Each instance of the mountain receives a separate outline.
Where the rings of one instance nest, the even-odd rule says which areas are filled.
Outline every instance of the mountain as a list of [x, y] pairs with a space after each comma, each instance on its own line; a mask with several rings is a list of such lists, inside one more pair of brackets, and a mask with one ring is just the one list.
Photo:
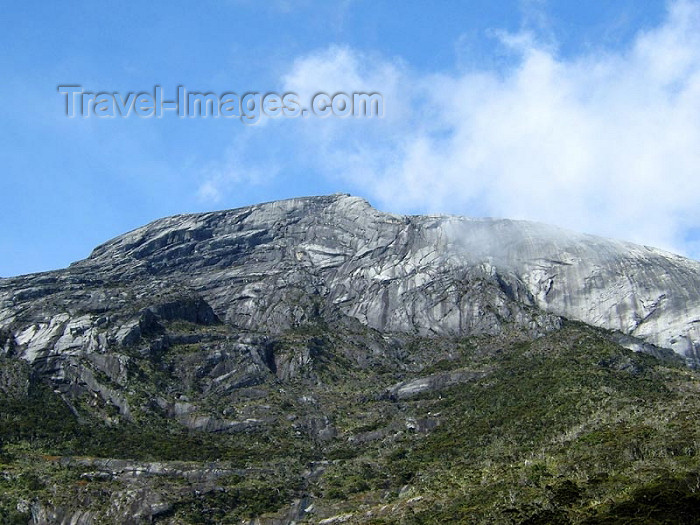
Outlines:
[[[459, 519], [487, 523], [591, 523], [644, 510], [681, 523], [697, 503], [699, 433], [694, 424], [700, 390], [695, 368], [700, 362], [700, 263], [660, 250], [573, 232], [533, 222], [444, 216], [406, 216], [382, 213], [358, 197], [334, 195], [286, 200], [232, 210], [165, 218], [113, 239], [67, 269], [0, 280], [0, 407], [4, 495], [0, 497], [0, 515], [9, 523], [241, 523], [341, 523], [446, 522]], [[668, 492], [687, 504], [675, 514], [663, 505]], [[662, 503], [650, 510], [642, 504], [650, 494]]]
[[[160, 220], [117, 238], [95, 249], [91, 256], [66, 270], [2, 281], [0, 289], [0, 329], [12, 329], [19, 352], [27, 361], [62, 353], [65, 348], [83, 348], [86, 338], [98, 350], [100, 333], [121, 343], [130, 333], [128, 323], [113, 322], [107, 330], [98, 328], [106, 313], [123, 314], [137, 303], [152, 307], [153, 297], [183, 294], [199, 297], [223, 323], [242, 328], [277, 333], [308, 321], [310, 315], [350, 317], [371, 328], [386, 332], [450, 335], [498, 334], [510, 323], [536, 334], [557, 327], [561, 316], [625, 334], [684, 356], [690, 364], [697, 364], [700, 350], [700, 263], [651, 248], [571, 232], [533, 222], [441, 216], [399, 216], [376, 211], [363, 199], [340, 194], [326, 197], [294, 199], [222, 212], [177, 216]], [[66, 306], [51, 311], [50, 303]], [[128, 301], [118, 296], [133, 293]]]

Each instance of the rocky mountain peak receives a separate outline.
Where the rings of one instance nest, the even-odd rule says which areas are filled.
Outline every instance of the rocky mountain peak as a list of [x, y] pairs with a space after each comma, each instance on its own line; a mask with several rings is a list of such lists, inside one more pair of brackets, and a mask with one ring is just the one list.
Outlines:
[[[581, 234], [534, 222], [445, 216], [403, 216], [378, 211], [362, 198], [338, 194], [329, 196], [290, 199], [219, 212], [180, 215], [158, 220], [114, 239], [96, 248], [88, 259], [75, 263], [68, 270], [2, 281], [4, 311], [0, 315], [0, 328], [23, 336], [20, 341], [30, 342], [16, 312], [32, 311], [46, 327], [54, 323], [59, 311], [51, 312], [47, 296], [53, 301], [66, 295], [68, 281], [77, 296], [71, 307], [80, 312], [86, 296], [102, 296], [107, 310], [121, 309], [109, 299], [117, 288], [145, 306], [156, 297], [187, 293], [203, 299], [223, 322], [248, 330], [281, 331], [319, 317], [351, 319], [378, 331], [446, 335], [497, 334], [515, 326], [535, 335], [558, 327], [562, 316], [628, 335], [634, 345], [650, 344], [671, 349], [697, 364], [700, 348], [700, 263], [648, 247]], [[36, 290], [35, 282], [52, 282]]]

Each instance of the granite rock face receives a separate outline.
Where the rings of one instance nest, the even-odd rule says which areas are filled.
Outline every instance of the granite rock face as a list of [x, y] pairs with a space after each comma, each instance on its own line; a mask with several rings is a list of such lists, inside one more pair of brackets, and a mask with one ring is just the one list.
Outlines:
[[244, 330], [274, 334], [316, 320], [354, 320], [377, 331], [432, 335], [495, 335], [513, 327], [535, 336], [558, 327], [563, 316], [631, 336], [640, 342], [674, 350], [695, 365], [700, 357], [700, 263], [661, 250], [571, 232], [538, 223], [492, 219], [473, 219], [451, 216], [403, 216], [379, 212], [361, 198], [340, 195], [282, 200], [228, 211], [169, 217], [122, 235], [96, 248], [90, 256], [64, 270], [0, 280], [0, 344], [5, 354], [17, 355], [59, 378], [70, 372], [58, 363], [68, 355], [105, 354], [93, 364], [113, 378], [124, 376], [124, 362], [117, 349], [133, 344], [145, 335], [159, 333], [163, 321], [181, 320], [201, 324], [223, 323]]

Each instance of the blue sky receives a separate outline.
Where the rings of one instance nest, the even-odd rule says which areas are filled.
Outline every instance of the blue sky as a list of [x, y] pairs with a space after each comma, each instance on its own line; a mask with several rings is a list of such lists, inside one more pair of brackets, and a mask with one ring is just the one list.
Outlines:
[[[382, 210], [404, 213], [439, 212], [539, 220], [578, 230], [653, 245], [700, 258], [700, 5], [697, 1], [664, 2], [655, 0], [402, 2], [351, 0], [338, 1], [232, 0], [192, 2], [113, 3], [109, 8], [90, 2], [17, 2], [4, 6], [0, 18], [0, 143], [2, 214], [0, 225], [0, 277], [59, 268], [87, 256], [96, 244], [155, 219], [172, 214], [230, 208], [292, 196], [347, 192], [365, 197]], [[155, 84], [172, 94], [180, 84], [192, 91], [286, 93], [377, 91], [383, 93], [386, 113], [383, 119], [265, 119], [252, 127], [237, 120], [204, 118], [66, 118], [58, 84], [80, 84], [85, 90], [126, 93], [152, 90]]]

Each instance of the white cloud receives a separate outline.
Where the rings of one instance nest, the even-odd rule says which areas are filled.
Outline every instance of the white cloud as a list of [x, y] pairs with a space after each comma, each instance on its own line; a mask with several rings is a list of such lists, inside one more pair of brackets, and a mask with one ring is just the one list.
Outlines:
[[243, 185], [248, 187], [267, 183], [275, 178], [279, 171], [279, 166], [274, 157], [258, 156], [250, 157], [255, 149], [249, 146], [254, 139], [249, 135], [238, 135], [235, 143], [226, 150], [223, 160], [209, 162], [197, 170], [198, 180], [197, 198], [200, 202], [208, 204], [220, 204], [226, 196], [234, 192]]
[[700, 225], [700, 3], [682, 0], [671, 5], [666, 21], [658, 28], [638, 35], [629, 49], [565, 58], [559, 57], [551, 44], [542, 44], [531, 34], [503, 35], [503, 43], [515, 51], [518, 58], [508, 70], [473, 70], [457, 74], [417, 74], [400, 61], [370, 56], [348, 48], [334, 47], [297, 60], [284, 78], [284, 89], [305, 96], [313, 92], [376, 90], [384, 94], [386, 117], [379, 122], [354, 119], [315, 119], [293, 123], [300, 129], [295, 138], [302, 152], [313, 144], [315, 168], [331, 177], [351, 183], [385, 209], [395, 211], [437, 211], [531, 219], [681, 251], [698, 257], [685, 232]]

